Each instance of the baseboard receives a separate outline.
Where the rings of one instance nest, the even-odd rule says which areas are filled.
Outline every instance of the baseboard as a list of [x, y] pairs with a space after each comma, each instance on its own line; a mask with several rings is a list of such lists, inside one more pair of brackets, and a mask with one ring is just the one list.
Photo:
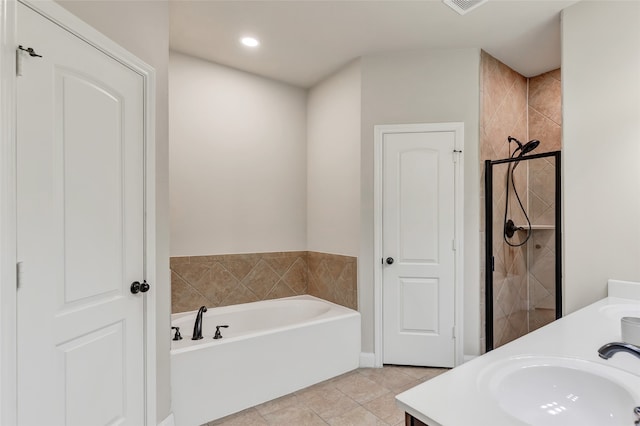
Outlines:
[[361, 352], [360, 355], [360, 367], [363, 368], [371, 368], [375, 367], [375, 357], [374, 353], [369, 353]]
[[175, 426], [174, 418], [173, 413], [170, 413], [168, 417], [158, 424], [158, 426]]
[[[375, 357], [374, 353], [369, 353], [361, 352], [360, 355], [360, 365], [359, 363], [360, 368], [375, 368]], [[463, 363], [470, 361], [478, 357], [478, 355], [464, 355], [463, 359]]]

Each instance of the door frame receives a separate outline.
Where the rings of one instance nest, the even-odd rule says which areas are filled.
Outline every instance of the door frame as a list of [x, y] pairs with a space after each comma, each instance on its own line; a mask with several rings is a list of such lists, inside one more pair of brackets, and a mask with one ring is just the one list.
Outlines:
[[[0, 108], [0, 254], [0, 356], [0, 424], [17, 424], [17, 364], [16, 263], [17, 259], [16, 244], [16, 95], [17, 79], [16, 75], [17, 17], [17, 4], [22, 3], [137, 73], [143, 78], [144, 92], [144, 201], [145, 228], [144, 233], [144, 279], [151, 283], [157, 283], [156, 279], [155, 146], [155, 70], [150, 66], [51, 0], [0, 0]], [[156, 292], [152, 290], [146, 293], [144, 302], [145, 410], [145, 425], [156, 425]]]
[[383, 175], [383, 142], [385, 134], [433, 132], [454, 132], [454, 152], [452, 152], [452, 161], [454, 161], [454, 198], [455, 220], [454, 231], [455, 245], [454, 260], [455, 264], [454, 277], [454, 337], [454, 365], [457, 366], [463, 363], [464, 359], [463, 351], [464, 347], [464, 316], [463, 312], [464, 306], [463, 270], [464, 262], [463, 252], [464, 248], [463, 219], [464, 201], [463, 168], [464, 122], [452, 122], [448, 123], [426, 123], [383, 125], [374, 125], [374, 367], [383, 367], [383, 309], [382, 274], [383, 264], [377, 260], [383, 258], [382, 247]]

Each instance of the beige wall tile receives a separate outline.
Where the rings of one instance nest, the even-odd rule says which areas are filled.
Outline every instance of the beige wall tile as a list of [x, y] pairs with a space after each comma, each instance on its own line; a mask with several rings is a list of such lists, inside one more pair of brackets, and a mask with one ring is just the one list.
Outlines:
[[221, 302], [225, 299], [232, 290], [238, 286], [238, 280], [227, 270], [219, 263], [215, 262], [201, 278], [190, 283], [211, 302], [209, 306], [220, 306]]
[[187, 282], [191, 283], [200, 279], [209, 270], [209, 266], [205, 264], [199, 263], [180, 263], [171, 268], [173, 272], [177, 274]]
[[245, 285], [240, 284], [230, 292], [230, 294], [222, 301], [220, 306], [226, 306], [247, 303], [258, 301], [260, 300], [256, 295], [244, 286]]
[[291, 266], [284, 274], [282, 278], [287, 285], [297, 294], [305, 294], [308, 286], [308, 267], [304, 257], [301, 256], [296, 258], [295, 262]]
[[278, 274], [269, 266], [265, 260], [260, 260], [258, 263], [242, 281], [242, 284], [250, 290], [262, 301], [279, 280]]
[[546, 73], [530, 79], [529, 84], [529, 106], [535, 109], [558, 125], [562, 125], [561, 100], [561, 84], [560, 80], [553, 77], [551, 73]]
[[536, 153], [543, 152], [549, 152], [556, 151], [561, 149], [561, 126], [556, 123], [536, 110], [532, 108], [529, 111], [529, 134], [531, 139], [537, 139], [541, 141], [540, 146], [536, 149]]
[[243, 280], [256, 265], [260, 261], [260, 256], [256, 254], [238, 254], [236, 255], [224, 255], [222, 263], [226, 269], [230, 271], [239, 281]]
[[173, 312], [184, 312], [196, 310], [203, 305], [208, 305], [208, 300], [179, 276], [179, 275], [172, 271], [171, 278], [172, 308]]
[[281, 279], [269, 292], [263, 299], [274, 299], [294, 296], [297, 294]]
[[280, 252], [276, 253], [267, 253], [263, 255], [263, 258], [272, 269], [280, 276], [284, 275], [299, 257], [300, 257], [299, 252]]
[[190, 257], [186, 256], [188, 257], [174, 257], [170, 258], [170, 267], [172, 268], [177, 265], [184, 263], [189, 263], [190, 261]]
[[176, 284], [172, 291], [173, 299], [172, 312], [183, 312], [187, 307], [192, 311], [202, 305], [214, 307], [303, 294], [310, 294], [357, 310], [357, 258], [325, 253], [296, 251], [284, 252], [214, 255], [210, 256], [179, 257], [171, 259], [172, 271]]

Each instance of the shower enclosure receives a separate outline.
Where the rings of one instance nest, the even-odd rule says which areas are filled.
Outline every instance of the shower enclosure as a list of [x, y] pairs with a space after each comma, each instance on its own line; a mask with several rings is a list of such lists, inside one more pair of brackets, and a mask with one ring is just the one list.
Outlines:
[[562, 316], [561, 247], [561, 198], [560, 151], [537, 154], [529, 154], [540, 144], [536, 139], [524, 144], [509, 136], [509, 142], [516, 142], [518, 146], [509, 159], [485, 161], [485, 247], [486, 251], [485, 280], [485, 323], [486, 351], [489, 351], [553, 321]]

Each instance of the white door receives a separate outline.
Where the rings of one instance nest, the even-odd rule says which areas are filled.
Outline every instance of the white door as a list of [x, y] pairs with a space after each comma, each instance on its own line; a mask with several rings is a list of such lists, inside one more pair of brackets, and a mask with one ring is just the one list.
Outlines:
[[143, 280], [144, 245], [144, 156], [143, 77], [27, 7], [19, 3], [17, 40], [25, 49], [32, 48], [41, 58], [21, 52], [22, 76], [18, 77], [17, 111], [18, 253], [20, 284], [18, 291], [17, 412], [19, 425], [141, 425], [145, 423], [144, 374], [143, 293], [130, 293], [131, 282]]
[[453, 367], [455, 363], [454, 327], [455, 323], [455, 293], [454, 289], [455, 271], [455, 194], [454, 189], [455, 133], [450, 131], [384, 133], [382, 143], [382, 271], [383, 362], [389, 364], [448, 367]]

